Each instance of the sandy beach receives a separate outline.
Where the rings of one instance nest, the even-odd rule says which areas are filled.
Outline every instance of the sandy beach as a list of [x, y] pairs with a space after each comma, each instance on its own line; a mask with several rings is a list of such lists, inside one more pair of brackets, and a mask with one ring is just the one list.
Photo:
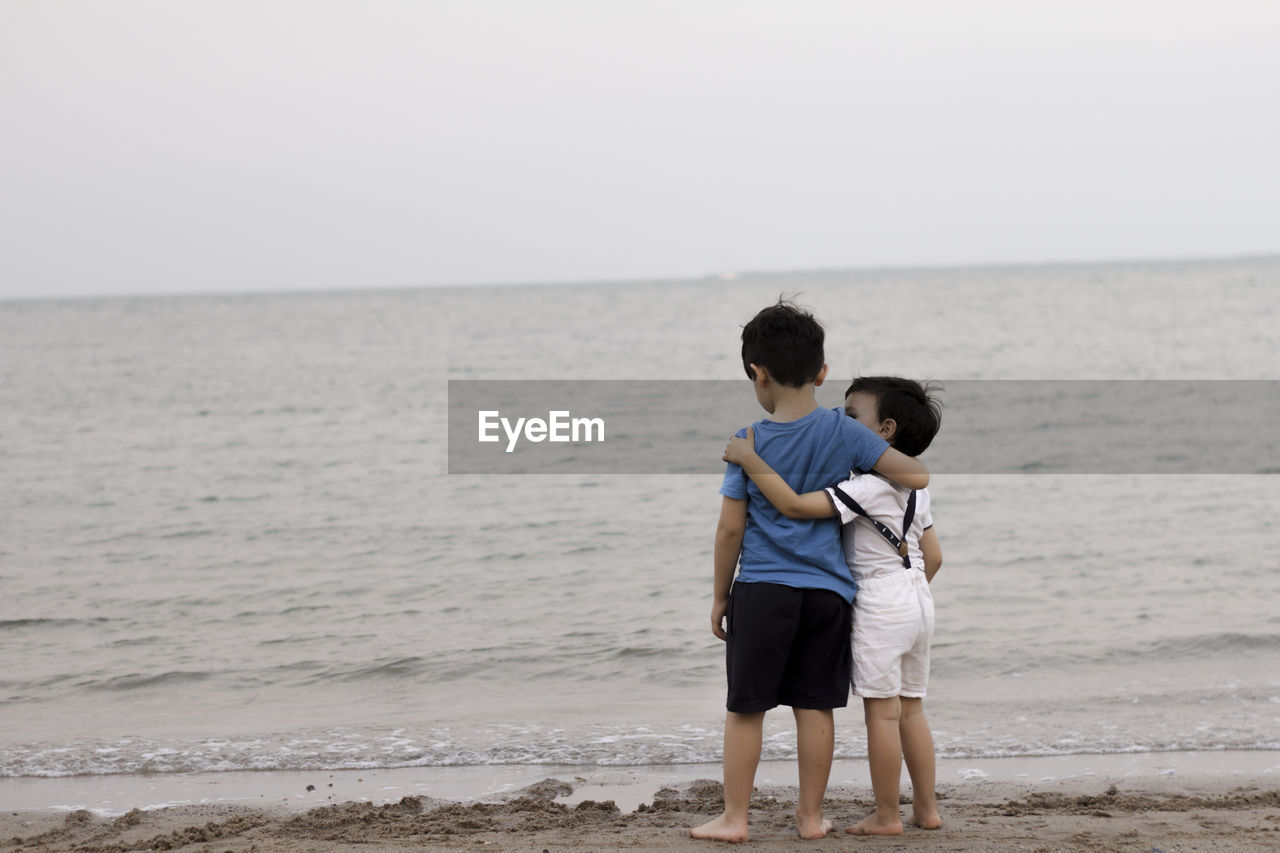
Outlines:
[[[322, 773], [240, 773], [177, 777], [132, 777], [93, 781], [93, 793], [76, 779], [2, 780], [5, 809], [0, 819], [0, 849], [54, 851], [198, 850], [202, 851], [493, 850], [709, 850], [719, 845], [687, 838], [687, 829], [719, 811], [722, 801], [717, 766], [662, 768], [554, 768], [563, 772], [542, 776], [548, 767], [430, 768]], [[750, 850], [833, 850], [873, 844], [879, 849], [946, 850], [1274, 850], [1280, 847], [1280, 755], [1266, 751], [943, 761], [938, 775], [944, 828], [930, 832], [911, 828], [897, 839], [854, 839], [840, 830], [871, 810], [871, 793], [861, 761], [837, 762], [826, 808], [838, 831], [818, 842], [800, 842], [793, 829], [794, 786], [786, 781], [795, 770], [788, 761], [762, 764], [753, 806]], [[90, 801], [53, 803], [51, 797], [91, 796], [112, 790], [114, 807], [93, 806]], [[479, 791], [505, 777], [505, 791]], [[432, 796], [424, 791], [452, 789], [454, 797]], [[122, 809], [128, 797], [137, 805]]]

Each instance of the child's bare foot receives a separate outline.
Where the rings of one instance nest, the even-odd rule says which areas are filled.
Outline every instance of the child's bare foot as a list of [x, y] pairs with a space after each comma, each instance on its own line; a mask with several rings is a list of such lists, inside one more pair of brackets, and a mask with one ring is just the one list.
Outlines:
[[873, 835], [901, 835], [905, 831], [900, 820], [888, 821], [882, 821], [876, 814], [872, 814], [856, 824], [846, 827], [845, 832], [849, 834], [862, 836]]
[[911, 825], [928, 830], [935, 830], [940, 828], [942, 824], [939, 814], [936, 810], [928, 810], [930, 811], [913, 812], [910, 822]]
[[797, 825], [800, 838], [807, 840], [812, 840], [824, 838], [832, 831], [834, 825], [831, 821], [820, 816], [816, 818], [805, 818], [797, 813]]
[[745, 820], [740, 823], [736, 821], [732, 821], [724, 813], [715, 819], [689, 830], [691, 838], [723, 841], [731, 843], [742, 843], [749, 840], [748, 826]]

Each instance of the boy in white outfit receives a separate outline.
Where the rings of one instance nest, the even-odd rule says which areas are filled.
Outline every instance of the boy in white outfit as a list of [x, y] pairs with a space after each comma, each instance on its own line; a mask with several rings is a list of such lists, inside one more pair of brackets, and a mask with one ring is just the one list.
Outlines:
[[[731, 438], [724, 459], [739, 464], [776, 509], [791, 518], [841, 517], [844, 553], [858, 587], [853, 616], [853, 689], [863, 700], [868, 736], [868, 752], [877, 811], [845, 831], [857, 835], [895, 835], [904, 832], [899, 810], [900, 768], [905, 757], [913, 791], [912, 824], [930, 830], [941, 826], [935, 791], [935, 763], [931, 732], [923, 708], [934, 622], [934, 606], [928, 584], [942, 563], [941, 550], [933, 527], [928, 490], [909, 491], [873, 473], [857, 473], [833, 488], [799, 495], [754, 452], [754, 437], [749, 431], [746, 438]], [[913, 458], [926, 449], [938, 431], [940, 405], [920, 383], [895, 377], [860, 377], [846, 390], [845, 412], [883, 437], [896, 449]]]

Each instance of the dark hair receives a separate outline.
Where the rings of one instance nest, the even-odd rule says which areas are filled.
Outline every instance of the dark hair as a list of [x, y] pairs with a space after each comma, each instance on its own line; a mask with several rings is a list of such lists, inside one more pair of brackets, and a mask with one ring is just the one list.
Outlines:
[[743, 365], [748, 377], [754, 380], [756, 376], [750, 366], [754, 363], [766, 368], [773, 379], [785, 386], [799, 388], [816, 379], [824, 362], [824, 330], [811, 314], [788, 300], [780, 298], [777, 303], [762, 310], [742, 328], [742, 355]]
[[880, 420], [893, 419], [896, 423], [896, 430], [889, 443], [903, 454], [914, 457], [924, 452], [938, 432], [942, 405], [936, 395], [942, 387], [934, 383], [922, 384], [904, 377], [856, 377], [845, 393], [845, 398], [856, 392], [868, 393], [876, 398], [877, 415]]

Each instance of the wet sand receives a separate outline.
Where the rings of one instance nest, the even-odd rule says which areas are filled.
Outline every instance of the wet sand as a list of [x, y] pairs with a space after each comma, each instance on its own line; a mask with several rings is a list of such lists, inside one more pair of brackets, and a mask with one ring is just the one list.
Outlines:
[[[593, 776], [557, 775], [503, 793], [452, 801], [422, 794], [315, 805], [316, 798], [338, 799], [345, 782], [323, 783], [303, 796], [184, 804], [115, 813], [71, 807], [9, 810], [0, 813], [0, 850], [79, 851], [173, 850], [275, 853], [279, 851], [479, 850], [664, 851], [712, 850], [722, 845], [688, 838], [687, 829], [718, 813], [722, 803], [720, 782], [688, 777], [717, 767], [680, 768], [677, 779], [653, 789], [654, 778], [641, 773], [605, 770]], [[839, 779], [852, 774], [857, 762], [838, 764], [826, 807], [838, 830], [826, 839], [802, 843], [793, 832], [794, 785], [760, 784], [753, 802], [751, 840], [742, 850], [833, 850], [872, 845], [877, 849], [958, 850], [1261, 850], [1280, 850], [1280, 777], [1275, 753], [1221, 753], [1198, 760], [1181, 755], [1182, 770], [1157, 770], [1159, 759], [1118, 757], [1103, 762], [1104, 770], [1035, 776], [1023, 770], [1077, 770], [1101, 757], [1006, 760], [943, 762], [939, 791], [944, 827], [936, 832], [911, 828], [901, 838], [857, 839], [840, 831], [872, 810], [870, 785]], [[601, 795], [618, 792], [624, 801], [641, 787], [651, 793], [625, 808]], [[299, 780], [307, 774], [255, 774], [263, 785]], [[383, 783], [406, 771], [379, 771], [378, 790], [394, 788]], [[785, 775], [785, 763], [763, 768], [762, 777]], [[909, 816], [909, 789], [905, 790], [903, 816]], [[372, 773], [343, 771], [362, 781]], [[164, 777], [152, 777], [149, 783], [165, 786]], [[8, 793], [22, 784], [9, 779]]]

